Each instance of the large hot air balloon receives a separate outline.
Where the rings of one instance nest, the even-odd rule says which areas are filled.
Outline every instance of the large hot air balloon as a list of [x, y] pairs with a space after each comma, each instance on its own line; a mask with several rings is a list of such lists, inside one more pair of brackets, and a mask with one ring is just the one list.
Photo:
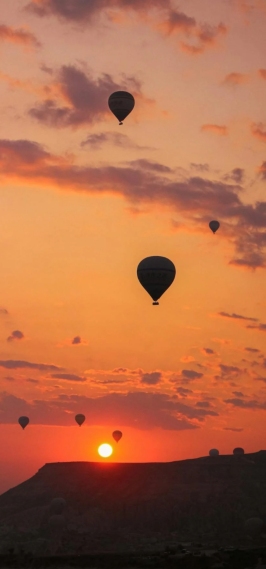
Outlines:
[[244, 455], [244, 449], [240, 447], [236, 447], [235, 449], [234, 447], [233, 454], [234, 455]]
[[220, 223], [216, 220], [212, 220], [209, 224], [209, 226], [213, 233], [217, 233], [216, 232], [219, 228], [220, 227]]
[[85, 415], [82, 414], [78, 414], [75, 416], [75, 420], [80, 427], [84, 422], [85, 420]]
[[165, 257], [159, 256], [152, 256], [144, 259], [140, 262], [137, 268], [137, 274], [139, 281], [144, 288], [146, 290], [153, 300], [153, 305], [158, 305], [158, 300], [170, 286], [175, 278], [176, 270], [172, 261]]
[[122, 125], [124, 123], [122, 121], [128, 116], [133, 109], [135, 105], [135, 101], [133, 96], [129, 93], [125, 91], [117, 91], [110, 95], [108, 102], [109, 108], [119, 121], [119, 125]]
[[19, 416], [18, 422], [22, 428], [24, 430], [26, 426], [27, 426], [29, 422], [29, 418], [26, 416], [21, 416], [20, 418]]
[[122, 435], [122, 432], [118, 430], [115, 430], [112, 434], [113, 437], [116, 442], [117, 442], [121, 439]]
[[215, 449], [210, 449], [209, 454], [209, 456], [218, 456], [219, 454], [219, 450], [214, 448]]

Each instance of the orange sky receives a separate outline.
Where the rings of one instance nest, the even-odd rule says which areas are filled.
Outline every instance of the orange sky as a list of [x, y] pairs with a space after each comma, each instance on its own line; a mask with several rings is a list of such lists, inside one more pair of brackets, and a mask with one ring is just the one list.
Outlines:
[[[206, 455], [212, 446], [229, 455], [235, 446], [243, 446], [248, 453], [265, 448], [266, 408], [266, 297], [266, 200], [266, 122], [265, 111], [266, 77], [265, 40], [266, 9], [264, 0], [117, 0], [77, 0], [71, 5], [65, 0], [11, 0], [1, 6], [0, 39], [1, 68], [0, 72], [1, 110], [0, 156], [1, 253], [0, 298], [1, 345], [0, 366], [0, 437], [1, 459], [0, 492], [33, 475], [47, 461], [97, 460], [97, 446], [103, 442], [112, 442], [111, 431], [121, 429], [124, 436], [116, 446], [112, 461], [170, 461]], [[137, 263], [149, 255], [167, 256], [176, 266], [176, 279], [155, 308], [136, 278]], [[108, 109], [108, 95], [121, 88], [135, 95], [135, 108], [121, 127]], [[28, 415], [31, 422], [23, 432], [17, 422], [19, 415]], [[219, 219], [221, 227], [214, 236], [207, 225], [211, 219]], [[73, 420], [76, 413], [85, 413], [86, 421], [80, 429]]]

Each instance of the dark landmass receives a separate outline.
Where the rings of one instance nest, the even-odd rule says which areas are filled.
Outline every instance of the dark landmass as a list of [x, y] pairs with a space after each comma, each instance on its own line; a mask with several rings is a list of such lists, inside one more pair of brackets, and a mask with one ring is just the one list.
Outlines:
[[[116, 567], [214, 567], [231, 567], [243, 569], [256, 566], [258, 558], [266, 559], [266, 526], [257, 535], [249, 536], [244, 528], [247, 519], [257, 517], [266, 522], [266, 450], [255, 453], [246, 455], [224, 455], [167, 463], [100, 463], [82, 462], [45, 464], [32, 478], [0, 495], [0, 566], [31, 566], [29, 558], [53, 564], [51, 555], [56, 554], [57, 566]], [[64, 498], [66, 505], [60, 513], [51, 511], [50, 502], [57, 497]]]

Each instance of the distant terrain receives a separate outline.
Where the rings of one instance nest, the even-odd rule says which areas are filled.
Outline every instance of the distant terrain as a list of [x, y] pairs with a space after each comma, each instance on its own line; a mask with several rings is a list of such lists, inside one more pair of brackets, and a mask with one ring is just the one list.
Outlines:
[[[37, 555], [63, 554], [67, 555], [107, 553], [111, 555], [124, 553], [173, 556], [187, 556], [186, 552], [233, 547], [266, 547], [266, 529], [257, 536], [246, 536], [244, 525], [246, 520], [256, 516], [266, 522], [266, 450], [254, 454], [234, 456], [224, 455], [167, 463], [97, 463], [85, 462], [53, 463], [44, 465], [33, 477], [0, 495], [0, 553], [5, 554], [22, 550]], [[53, 513], [50, 507], [51, 500], [58, 497], [64, 498], [66, 504], [62, 512]]]

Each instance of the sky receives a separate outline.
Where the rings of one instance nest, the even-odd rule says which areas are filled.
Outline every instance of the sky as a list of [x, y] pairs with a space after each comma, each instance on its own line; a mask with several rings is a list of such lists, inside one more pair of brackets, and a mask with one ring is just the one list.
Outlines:
[[[211, 448], [218, 448], [221, 454], [230, 454], [237, 445], [252, 453], [265, 448], [266, 410], [266, 198], [266, 67], [265, 48], [266, 0], [63, 0], [11, 0], [1, 4], [0, 41], [0, 181], [1, 232], [0, 313], [1, 346], [0, 361], [0, 440], [1, 458], [0, 493], [30, 477], [47, 462], [101, 460], [96, 451], [101, 442], [114, 443], [113, 462], [173, 461], [206, 456]], [[155, 307], [135, 274], [140, 260], [153, 254], [168, 257], [176, 266], [176, 279]], [[110, 94], [121, 89], [129, 92], [135, 97], [135, 108], [121, 127], [107, 106]], [[220, 229], [214, 236], [208, 225], [213, 218], [220, 221]], [[20, 415], [29, 416], [30, 423], [24, 431], [17, 422]], [[117, 445], [111, 437], [114, 429], [122, 430], [124, 436]], [[78, 412], [86, 415], [86, 422], [79, 428], [74, 419]]]

